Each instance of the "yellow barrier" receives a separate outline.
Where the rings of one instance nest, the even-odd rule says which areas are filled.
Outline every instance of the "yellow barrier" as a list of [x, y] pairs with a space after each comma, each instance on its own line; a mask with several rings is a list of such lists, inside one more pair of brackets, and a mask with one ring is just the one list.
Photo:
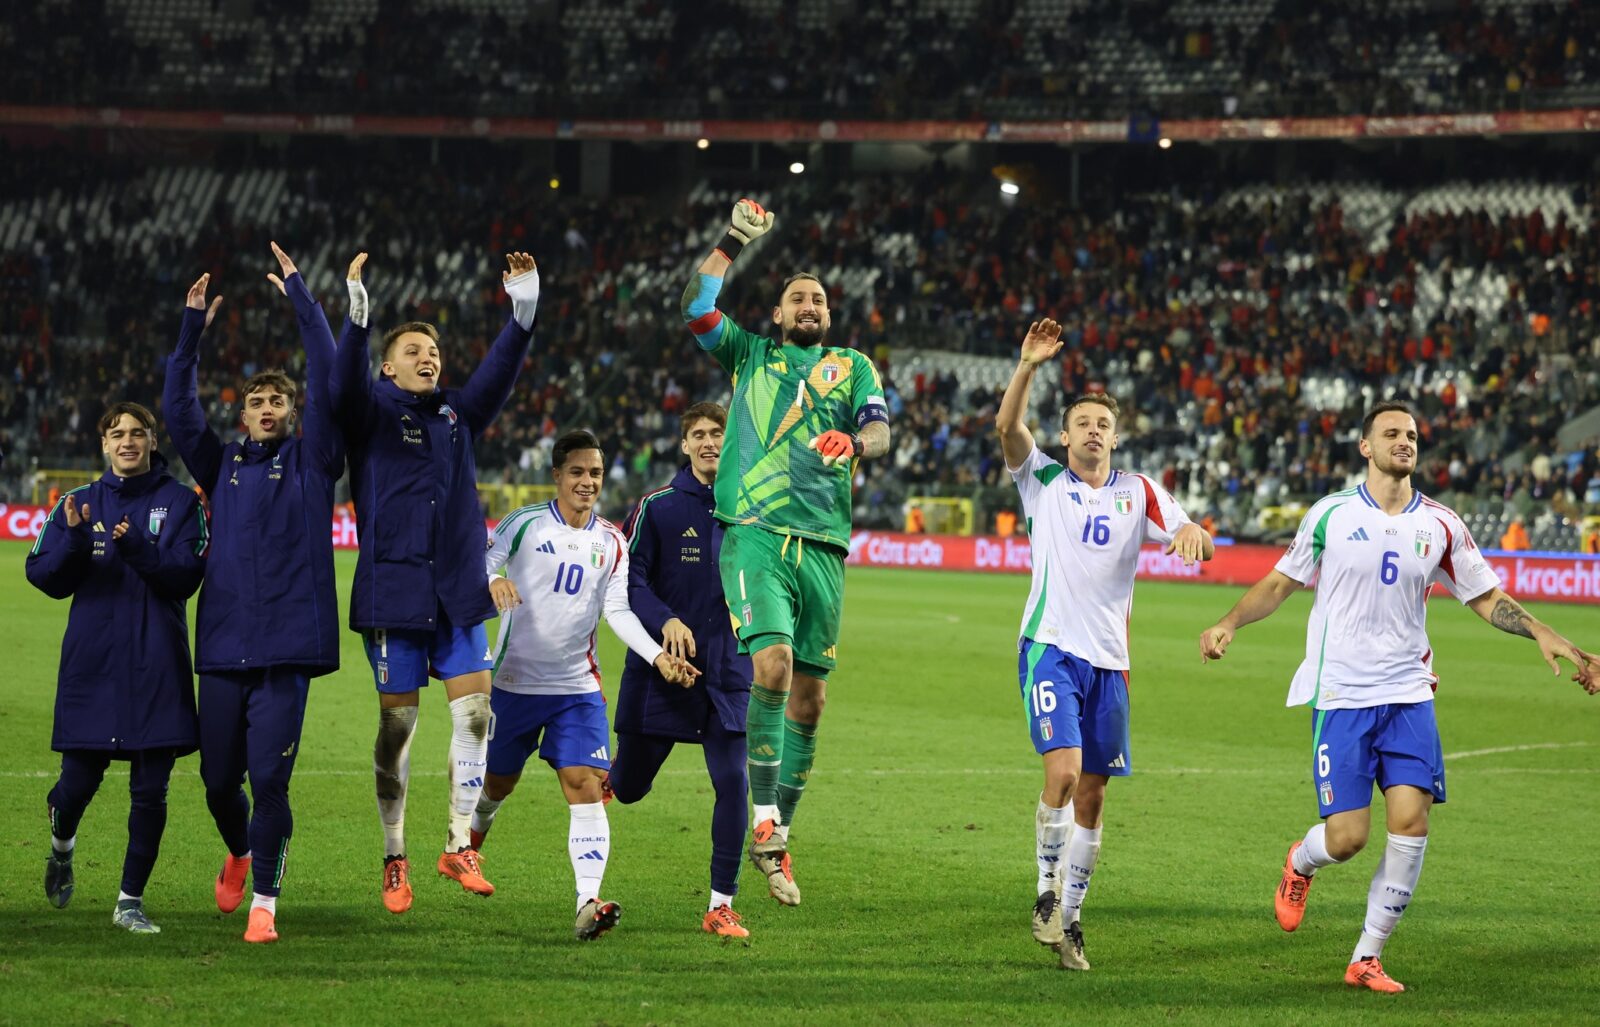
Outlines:
[[911, 496], [908, 500], [909, 505], [921, 510], [925, 518], [924, 529], [925, 533], [970, 536], [974, 534], [974, 505], [970, 498]]
[[80, 486], [96, 480], [100, 475], [100, 471], [81, 469], [42, 469], [34, 473], [32, 488], [32, 504], [37, 505], [47, 505], [50, 501], [51, 490], [57, 490], [58, 495]]

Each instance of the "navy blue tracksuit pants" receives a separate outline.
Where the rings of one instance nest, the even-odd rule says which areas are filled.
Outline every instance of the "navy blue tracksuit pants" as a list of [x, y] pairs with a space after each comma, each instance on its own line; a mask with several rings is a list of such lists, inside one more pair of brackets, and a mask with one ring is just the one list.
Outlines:
[[[251, 853], [254, 892], [269, 896], [279, 895], [294, 825], [289, 802], [289, 780], [297, 758], [310, 678], [299, 668], [279, 666], [228, 674], [208, 673], [199, 676], [199, 708], [201, 771], [208, 806], [231, 854], [238, 858]], [[254, 814], [242, 787], [247, 775], [254, 800]]]
[[[746, 734], [728, 732], [714, 714], [707, 721], [701, 745], [715, 795], [711, 832], [712, 840], [711, 881], [714, 891], [729, 895], [736, 894], [743, 840], [748, 826], [746, 759]], [[623, 804], [637, 802], [650, 792], [656, 775], [675, 745], [675, 739], [653, 735], [618, 732], [615, 756], [611, 764], [609, 780], [613, 794]]]
[[64, 840], [75, 837], [80, 821], [113, 760], [126, 761], [130, 764], [128, 839], [120, 890], [130, 896], [141, 897], [156, 861], [167, 817], [167, 791], [176, 756], [172, 749], [153, 749], [129, 752], [98, 750], [66, 750], [61, 753], [61, 774], [47, 796], [53, 836]]

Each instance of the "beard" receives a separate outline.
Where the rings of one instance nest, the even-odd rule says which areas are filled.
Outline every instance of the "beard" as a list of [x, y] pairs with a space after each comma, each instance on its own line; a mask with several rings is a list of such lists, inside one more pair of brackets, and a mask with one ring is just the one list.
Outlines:
[[783, 342], [804, 348], [822, 345], [827, 333], [827, 329], [820, 325], [812, 326], [802, 326], [798, 325], [785, 329]]

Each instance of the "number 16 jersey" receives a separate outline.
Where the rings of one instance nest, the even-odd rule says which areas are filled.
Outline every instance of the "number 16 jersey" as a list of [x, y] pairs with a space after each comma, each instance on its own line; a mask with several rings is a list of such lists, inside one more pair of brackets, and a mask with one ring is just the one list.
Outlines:
[[1127, 629], [1139, 552], [1144, 541], [1167, 543], [1189, 519], [1173, 498], [1146, 476], [1112, 471], [1103, 487], [1095, 488], [1035, 447], [1019, 468], [1009, 469], [1022, 499], [1032, 555], [1032, 582], [1021, 631], [1022, 636], [1055, 646], [1102, 670], [1130, 670]]

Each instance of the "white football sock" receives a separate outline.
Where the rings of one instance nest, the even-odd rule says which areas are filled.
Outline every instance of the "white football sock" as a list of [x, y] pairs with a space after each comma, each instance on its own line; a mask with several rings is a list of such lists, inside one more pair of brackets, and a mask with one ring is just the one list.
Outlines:
[[481, 835], [486, 835], [491, 827], [499, 809], [504, 800], [491, 800], [486, 793], [481, 793], [471, 818], [471, 830]]
[[777, 838], [787, 847], [789, 836], [790, 827], [786, 824], [779, 824], [775, 826], [774, 833]]
[[1041, 793], [1036, 813], [1036, 858], [1038, 873], [1036, 894], [1042, 894], [1048, 890], [1058, 890], [1061, 879], [1060, 862], [1073, 827], [1074, 808], [1071, 800], [1062, 808], [1051, 807], [1046, 804]]
[[405, 855], [404, 824], [409, 772], [409, 750], [416, 726], [418, 709], [415, 705], [380, 709], [379, 731], [374, 750], [374, 767], [377, 801], [384, 832], [386, 856], [401, 856]]
[[1381, 956], [1385, 943], [1411, 901], [1422, 867], [1427, 838], [1389, 835], [1385, 851], [1374, 874], [1369, 890], [1366, 918], [1363, 931], [1352, 955], [1351, 962]]
[[751, 823], [757, 826], [770, 819], [776, 824], [781, 824], [781, 818], [777, 806], [756, 804], [753, 808]]
[[482, 791], [487, 762], [487, 738], [491, 704], [489, 694], [475, 693], [459, 698], [449, 703], [452, 726], [449, 760], [451, 800], [446, 850], [453, 853], [470, 845], [469, 826]]
[[1326, 822], [1319, 822], [1308, 830], [1292, 859], [1292, 865], [1297, 872], [1305, 876], [1312, 876], [1318, 868], [1343, 862], [1333, 857], [1326, 848]]
[[129, 901], [142, 904], [142, 895], [138, 896], [130, 895], [124, 891], [119, 891], [117, 902]]
[[73, 851], [75, 844], [75, 835], [66, 839], [55, 838], [52, 834], [51, 841], [52, 849], [58, 855], [68, 855]]
[[252, 898], [251, 909], [262, 908], [275, 915], [276, 902], [277, 896], [270, 896], [259, 893], [254, 893]]
[[571, 804], [569, 823], [569, 856], [575, 877], [577, 909], [581, 910], [585, 903], [598, 897], [609, 856], [610, 842], [608, 821], [603, 802]]
[[721, 893], [713, 889], [711, 893], [710, 903], [708, 907], [708, 911], [717, 909], [723, 906], [728, 906], [731, 910], [734, 900], [734, 896]]
[[1066, 864], [1062, 878], [1062, 889], [1063, 919], [1068, 922], [1079, 922], [1081, 908], [1097, 863], [1101, 845], [1101, 828], [1085, 828], [1080, 825], [1076, 827], [1066, 848]]

